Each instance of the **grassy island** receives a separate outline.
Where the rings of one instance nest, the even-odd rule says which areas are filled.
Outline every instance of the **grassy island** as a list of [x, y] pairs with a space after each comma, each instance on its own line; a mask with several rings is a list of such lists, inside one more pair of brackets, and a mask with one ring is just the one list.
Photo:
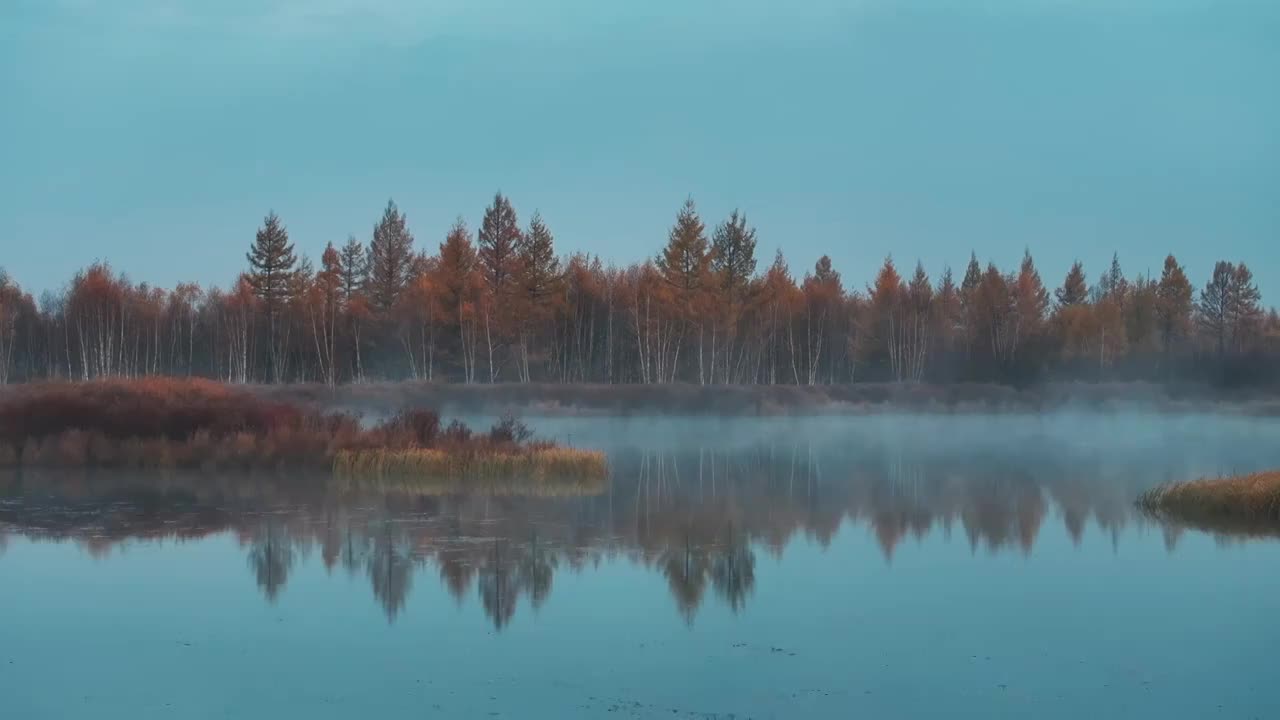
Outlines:
[[77, 467], [131, 469], [270, 470], [327, 470], [349, 481], [393, 479], [397, 482], [465, 483], [470, 481], [555, 483], [562, 480], [576, 483], [604, 481], [609, 469], [603, 453], [565, 448], [532, 437], [530, 430], [516, 418], [505, 417], [485, 432], [477, 432], [457, 421], [443, 425], [435, 412], [422, 409], [405, 409], [371, 424], [350, 413], [330, 413], [260, 395], [238, 387], [200, 379], [151, 378], [139, 380], [110, 380], [80, 383], [40, 383], [9, 388], [0, 398], [0, 467]]
[[1141, 508], [1159, 517], [1211, 530], [1272, 534], [1280, 533], [1280, 469], [1235, 476], [1202, 479], [1165, 485], [1150, 490], [1140, 496], [1137, 502]]

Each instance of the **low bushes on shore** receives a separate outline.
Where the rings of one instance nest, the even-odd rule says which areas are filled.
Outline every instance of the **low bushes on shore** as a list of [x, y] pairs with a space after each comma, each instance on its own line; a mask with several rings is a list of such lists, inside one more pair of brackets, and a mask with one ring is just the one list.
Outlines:
[[525, 424], [506, 416], [486, 432], [478, 433], [457, 421], [444, 426], [434, 412], [419, 409], [402, 411], [366, 428], [355, 415], [310, 409], [211, 381], [151, 378], [143, 380], [113, 380], [84, 383], [47, 383], [28, 385], [0, 397], [0, 467], [53, 467], [249, 469], [332, 469], [347, 475], [355, 473], [443, 478], [542, 478], [563, 474], [574, 477], [603, 477], [607, 471], [603, 454], [558, 448], [552, 443], [534, 440]]

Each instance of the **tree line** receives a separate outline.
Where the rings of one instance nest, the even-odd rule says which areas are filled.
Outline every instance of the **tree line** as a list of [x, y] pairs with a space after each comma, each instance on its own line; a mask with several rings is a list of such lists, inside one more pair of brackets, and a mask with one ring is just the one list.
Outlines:
[[847, 288], [827, 255], [801, 275], [791, 270], [781, 251], [761, 270], [755, 229], [738, 210], [708, 229], [691, 198], [679, 209], [662, 249], [647, 261], [617, 267], [586, 253], [559, 255], [550, 226], [536, 212], [522, 225], [508, 197], [497, 193], [474, 233], [460, 217], [434, 249], [418, 247], [405, 215], [390, 201], [367, 239], [326, 245], [317, 264], [296, 252], [283, 220], [269, 213], [248, 246], [245, 270], [228, 289], [185, 283], [168, 290], [132, 281], [103, 262], [82, 269], [60, 292], [45, 292], [38, 301], [0, 270], [0, 383], [40, 379], [162, 375], [201, 376], [239, 383], [346, 382], [405, 379], [450, 382], [833, 384], [868, 381], [1028, 383], [1046, 379], [1185, 381], [1248, 385], [1280, 380], [1280, 317], [1264, 308], [1251, 272], [1244, 262], [1219, 261], [1204, 286], [1196, 290], [1176, 258], [1168, 255], [1159, 276], [1125, 276], [1117, 256], [1092, 284], [1082, 264], [1075, 262], [1055, 289], [1045, 284], [1029, 250], [1014, 271], [981, 264], [974, 253], [959, 278], [948, 268], [932, 278], [920, 263], [905, 273], [888, 257], [866, 289]]

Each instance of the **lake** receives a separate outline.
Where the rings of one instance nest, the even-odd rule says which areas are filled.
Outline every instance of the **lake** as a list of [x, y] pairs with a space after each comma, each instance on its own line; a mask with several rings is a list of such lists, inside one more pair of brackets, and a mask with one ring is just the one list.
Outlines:
[[1272, 718], [1280, 716], [1280, 697], [1270, 665], [1280, 644], [1280, 541], [1217, 535], [1158, 523], [1137, 513], [1132, 503], [1139, 491], [1168, 480], [1280, 466], [1280, 421], [1229, 417], [1060, 414], [1049, 416], [893, 416], [762, 419], [581, 417], [531, 420], [541, 436], [608, 451], [613, 477], [603, 492], [542, 495], [439, 496], [397, 488], [337, 487], [319, 478], [11, 474], [0, 479], [0, 717], [25, 720], [40, 718], [651, 718]]

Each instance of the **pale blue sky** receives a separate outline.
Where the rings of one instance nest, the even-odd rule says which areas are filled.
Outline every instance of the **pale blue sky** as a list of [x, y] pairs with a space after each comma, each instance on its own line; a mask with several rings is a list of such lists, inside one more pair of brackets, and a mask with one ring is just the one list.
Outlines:
[[759, 230], [762, 267], [781, 246], [798, 275], [828, 252], [851, 286], [862, 287], [888, 252], [906, 266], [919, 257], [935, 275], [946, 262], [961, 269], [970, 249], [1009, 267], [1028, 244], [1052, 285], [1078, 256], [1094, 278], [1118, 249], [1126, 272], [1158, 271], [1165, 252], [1176, 252], [1199, 286], [1218, 257], [1249, 261], [1266, 294], [1280, 279], [1280, 3], [1242, 0], [862, 0], [806, 2], [639, 0], [1, 0], [0, 5], [0, 264], [34, 292], [59, 286], [78, 268], [99, 257], [141, 279], [167, 286], [186, 279], [226, 285], [243, 266], [243, 254], [265, 212], [278, 211], [300, 248], [314, 257], [327, 241], [367, 235], [389, 196], [405, 209], [419, 244], [434, 248], [458, 213], [474, 225], [496, 189], [510, 194], [523, 221], [539, 208], [565, 251], [583, 249], [622, 263], [654, 254], [685, 195], [693, 194], [709, 225], [740, 206]]

